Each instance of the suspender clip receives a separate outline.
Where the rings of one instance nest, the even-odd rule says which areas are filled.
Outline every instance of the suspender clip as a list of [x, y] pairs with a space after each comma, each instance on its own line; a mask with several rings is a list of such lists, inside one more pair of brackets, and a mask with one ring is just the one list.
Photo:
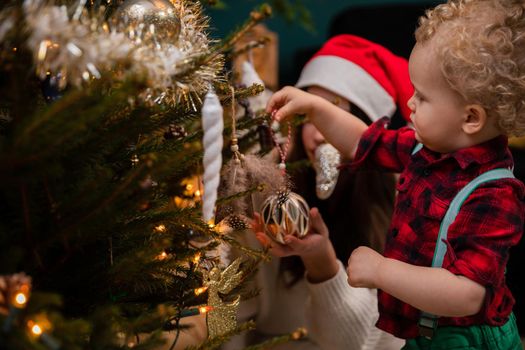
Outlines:
[[422, 316], [419, 321], [418, 326], [419, 331], [419, 335], [428, 339], [432, 339], [432, 338], [437, 327], [437, 318], [434, 318]]

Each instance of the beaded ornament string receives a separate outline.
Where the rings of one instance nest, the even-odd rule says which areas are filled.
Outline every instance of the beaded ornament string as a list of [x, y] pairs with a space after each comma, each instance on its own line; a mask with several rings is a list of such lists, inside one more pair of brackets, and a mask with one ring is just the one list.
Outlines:
[[236, 122], [235, 95], [235, 91], [233, 87], [230, 87], [231, 91], [231, 101], [232, 109], [231, 113], [232, 121], [232, 126], [231, 139], [230, 150], [232, 151], [235, 164], [235, 168], [232, 179], [232, 183], [235, 183], [237, 171], [237, 166], [241, 165], [242, 160], [244, 159], [244, 155], [239, 151], [238, 140], [236, 133]]
[[[286, 172], [286, 163], [285, 163], [290, 144], [291, 144], [291, 125], [288, 121], [288, 133], [286, 141], [283, 146], [280, 145], [276, 137], [273, 127], [270, 127], [270, 132], [275, 146], [278, 150], [280, 157], [280, 162], [278, 168], [282, 171], [283, 177]], [[275, 114], [277, 113], [277, 109], [271, 112], [271, 120], [274, 121]]]

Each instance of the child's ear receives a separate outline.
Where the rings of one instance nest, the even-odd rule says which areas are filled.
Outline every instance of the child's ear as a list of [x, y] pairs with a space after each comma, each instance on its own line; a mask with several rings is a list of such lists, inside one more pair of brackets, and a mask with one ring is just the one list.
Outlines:
[[464, 132], [471, 135], [477, 133], [483, 129], [487, 122], [487, 114], [485, 109], [481, 105], [477, 104], [466, 105], [466, 114], [464, 122], [462, 128]]

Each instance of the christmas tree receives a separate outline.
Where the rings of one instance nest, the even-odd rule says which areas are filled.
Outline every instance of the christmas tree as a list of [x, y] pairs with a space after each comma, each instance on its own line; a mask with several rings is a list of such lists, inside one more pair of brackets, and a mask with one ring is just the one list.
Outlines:
[[[235, 54], [234, 43], [255, 24], [270, 15], [267, 5], [251, 13], [248, 21], [226, 40], [218, 42], [209, 39], [201, 2], [186, 0], [152, 0], [64, 1], [28, 0], [2, 2], [0, 6], [0, 329], [0, 349], [156, 349], [166, 331], [175, 332], [174, 349], [181, 327], [181, 318], [207, 311], [210, 337], [200, 348], [212, 348], [253, 324], [236, 325], [232, 317], [239, 299], [250, 295], [242, 286], [264, 254], [239, 245], [232, 235], [218, 229], [213, 220], [222, 158], [237, 164], [243, 156], [238, 150], [256, 140], [266, 116], [254, 115], [235, 121], [234, 103], [263, 91], [263, 86], [233, 87], [223, 64]], [[224, 245], [237, 247], [246, 257], [221, 266], [220, 252]], [[229, 209], [228, 203], [261, 189], [255, 181], [241, 191], [219, 197], [219, 202]], [[228, 232], [246, 229], [246, 219], [228, 211]], [[246, 129], [244, 141], [237, 141], [235, 130]]]

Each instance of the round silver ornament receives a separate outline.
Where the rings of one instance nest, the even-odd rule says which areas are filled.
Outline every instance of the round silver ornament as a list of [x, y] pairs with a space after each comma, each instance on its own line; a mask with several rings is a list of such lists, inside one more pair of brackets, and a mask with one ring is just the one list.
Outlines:
[[116, 10], [114, 17], [118, 24], [132, 27], [137, 29], [142, 28], [141, 32], [146, 32], [153, 35], [160, 43], [175, 43], [179, 37], [181, 30], [181, 22], [174, 5], [168, 0], [126, 0]]
[[341, 159], [340, 153], [330, 144], [322, 144], [315, 151], [315, 158], [314, 168], [316, 172], [316, 194], [319, 199], [327, 199], [332, 194], [337, 182], [339, 174], [338, 166], [339, 166]]
[[305, 200], [297, 194], [292, 192], [280, 191], [280, 192], [267, 198], [263, 203], [261, 209], [261, 214], [263, 221], [266, 234], [271, 238], [279, 243], [284, 244], [284, 237], [287, 235], [295, 235], [300, 238], [307, 234], [309, 226], [309, 207]]

